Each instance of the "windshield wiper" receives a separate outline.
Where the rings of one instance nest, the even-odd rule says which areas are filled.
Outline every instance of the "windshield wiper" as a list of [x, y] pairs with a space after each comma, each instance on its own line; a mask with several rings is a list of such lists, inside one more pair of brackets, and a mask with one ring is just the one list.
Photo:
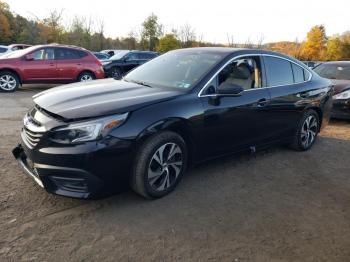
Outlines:
[[124, 81], [129, 82], [135, 83], [143, 86], [150, 87], [152, 88], [152, 86], [143, 81], [129, 80], [125, 80], [127, 79], [123, 78]]

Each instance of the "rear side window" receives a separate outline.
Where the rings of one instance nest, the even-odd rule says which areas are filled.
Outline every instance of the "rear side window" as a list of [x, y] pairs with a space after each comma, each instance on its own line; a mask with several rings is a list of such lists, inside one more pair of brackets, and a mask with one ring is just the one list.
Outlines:
[[81, 58], [82, 58], [88, 55], [88, 53], [84, 51], [80, 50], [77, 51], [80, 57]]
[[151, 59], [155, 57], [155, 54], [151, 53], [139, 53], [140, 60], [141, 59], [145, 59], [146, 60]]
[[266, 70], [268, 85], [269, 86], [289, 85], [294, 83], [293, 73], [291, 63], [288, 61], [283, 59], [267, 56], [265, 56], [264, 59]]
[[71, 49], [65, 48], [60, 48], [56, 49], [56, 59], [59, 60], [77, 59], [80, 59], [82, 56], [81, 52], [83, 52], [83, 51]]
[[304, 76], [304, 69], [301, 67], [293, 63], [292, 64], [292, 68], [294, 76], [294, 82], [296, 83], [300, 83], [305, 81]]
[[7, 49], [5, 48], [0, 47], [0, 53], [3, 53], [7, 51]]
[[127, 60], [138, 60], [139, 58], [139, 54], [137, 53], [129, 53], [126, 57]]
[[108, 55], [107, 55], [100, 53], [94, 53], [95, 56], [99, 59], [108, 59]]

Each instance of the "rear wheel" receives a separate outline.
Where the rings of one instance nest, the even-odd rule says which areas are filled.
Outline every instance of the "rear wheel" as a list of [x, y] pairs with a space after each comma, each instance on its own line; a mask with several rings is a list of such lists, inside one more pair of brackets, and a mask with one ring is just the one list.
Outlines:
[[0, 90], [3, 92], [15, 92], [19, 85], [19, 79], [17, 75], [13, 73], [8, 71], [3, 71], [5, 72], [0, 72]]
[[78, 80], [79, 82], [83, 82], [90, 81], [95, 79], [95, 76], [90, 72], [83, 72], [79, 75]]
[[292, 148], [299, 151], [305, 151], [311, 148], [315, 141], [318, 135], [320, 122], [318, 114], [313, 110], [308, 110], [303, 116], [298, 126], [297, 132], [296, 132], [293, 143], [291, 145]]
[[131, 187], [139, 194], [147, 198], [160, 198], [170, 193], [177, 185], [180, 181], [185, 171], [187, 163], [187, 150], [186, 145], [181, 136], [173, 132], [166, 131], [152, 137], [142, 145], [136, 157], [135, 166], [131, 179]]

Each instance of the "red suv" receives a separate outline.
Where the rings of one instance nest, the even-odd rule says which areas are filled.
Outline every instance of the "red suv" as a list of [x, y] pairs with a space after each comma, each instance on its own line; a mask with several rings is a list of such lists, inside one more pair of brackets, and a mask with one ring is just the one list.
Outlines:
[[104, 71], [101, 62], [90, 52], [82, 48], [62, 45], [42, 45], [30, 47], [22, 50], [16, 51], [0, 57], [0, 91], [9, 92], [14, 92], [20, 84], [29, 83], [65, 83], [79, 81], [86, 81], [104, 78]]

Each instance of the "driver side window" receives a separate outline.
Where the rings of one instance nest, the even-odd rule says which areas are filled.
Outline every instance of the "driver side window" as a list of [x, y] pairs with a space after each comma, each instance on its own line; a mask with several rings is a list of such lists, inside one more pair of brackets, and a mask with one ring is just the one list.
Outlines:
[[209, 86], [206, 93], [211, 94], [216, 93], [217, 87], [225, 85], [235, 85], [241, 87], [246, 90], [257, 88], [261, 88], [263, 86], [262, 75], [262, 69], [260, 56], [248, 56], [246, 57], [237, 59], [232, 62], [226, 66], [221, 70], [217, 76]]
[[45, 48], [36, 51], [32, 53], [33, 60], [53, 60], [54, 58], [54, 50], [51, 48]]

